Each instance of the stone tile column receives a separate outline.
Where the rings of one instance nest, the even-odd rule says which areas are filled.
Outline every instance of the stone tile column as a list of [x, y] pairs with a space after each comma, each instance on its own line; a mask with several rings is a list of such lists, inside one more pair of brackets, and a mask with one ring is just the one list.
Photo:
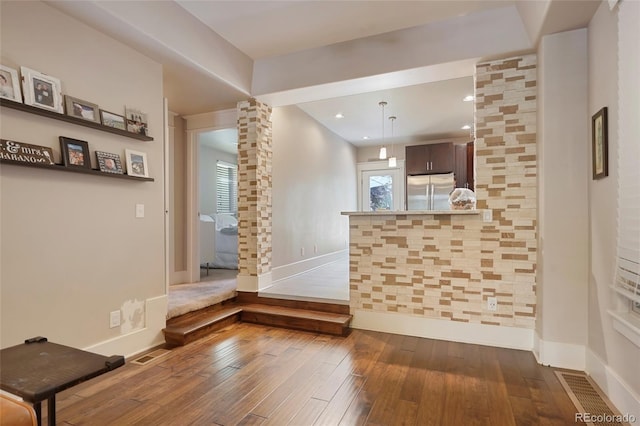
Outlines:
[[269, 285], [271, 281], [272, 237], [272, 142], [271, 107], [252, 99], [238, 103], [238, 240], [239, 260], [238, 291], [255, 292]]
[[[483, 234], [483, 248], [487, 255], [486, 263], [492, 263], [492, 270], [500, 276], [497, 287], [498, 303], [510, 304], [512, 311], [509, 316], [509, 325], [534, 328], [536, 312], [537, 224], [537, 167], [537, 55], [532, 54], [518, 57], [482, 63], [476, 66], [475, 120], [476, 178], [477, 209], [491, 209], [493, 213], [493, 227], [485, 227]], [[507, 317], [500, 319], [499, 324], [507, 323]]]

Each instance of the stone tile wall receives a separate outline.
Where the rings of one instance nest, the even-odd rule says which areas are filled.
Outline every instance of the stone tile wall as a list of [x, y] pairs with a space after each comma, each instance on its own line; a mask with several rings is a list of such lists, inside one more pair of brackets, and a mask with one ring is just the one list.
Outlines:
[[[350, 216], [350, 267], [351, 309], [390, 313], [495, 325], [534, 328], [536, 311], [536, 218], [537, 214], [536, 137], [536, 55], [526, 56], [479, 64], [476, 69], [475, 130], [477, 208], [493, 210], [493, 222], [483, 223], [481, 215], [460, 216]], [[486, 309], [488, 296], [497, 296], [498, 308], [495, 312]]]
[[272, 143], [271, 108], [254, 99], [238, 103], [238, 227], [239, 275], [258, 276], [271, 271], [272, 246], [271, 242], [272, 230], [271, 224], [272, 206]]

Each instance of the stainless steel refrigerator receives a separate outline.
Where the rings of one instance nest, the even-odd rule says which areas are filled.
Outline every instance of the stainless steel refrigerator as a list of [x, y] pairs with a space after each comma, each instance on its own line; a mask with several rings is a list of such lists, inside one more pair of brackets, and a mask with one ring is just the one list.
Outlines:
[[419, 211], [428, 210], [450, 210], [449, 201], [449, 195], [455, 186], [454, 176], [453, 172], [448, 174], [420, 175], [407, 176], [407, 210]]

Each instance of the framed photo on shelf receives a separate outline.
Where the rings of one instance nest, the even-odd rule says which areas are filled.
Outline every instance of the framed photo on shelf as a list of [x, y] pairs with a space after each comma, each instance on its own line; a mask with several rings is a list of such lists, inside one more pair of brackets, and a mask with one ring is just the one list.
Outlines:
[[20, 81], [17, 70], [0, 64], [0, 98], [22, 103], [22, 96], [20, 86]]
[[139, 110], [130, 108], [125, 108], [125, 114], [127, 122], [127, 131], [134, 133], [143, 135], [148, 136], [147, 119], [147, 115]]
[[24, 103], [33, 106], [60, 113], [64, 113], [62, 98], [62, 90], [60, 80], [56, 78], [25, 67], [21, 67], [22, 81], [24, 96]]
[[89, 148], [87, 142], [62, 136], [58, 137], [60, 141], [63, 162], [66, 167], [79, 167], [89, 169], [91, 169], [91, 164]]
[[592, 116], [592, 157], [593, 179], [600, 179], [608, 176], [608, 130], [607, 107], [604, 107]]
[[127, 173], [129, 176], [142, 177], [149, 177], [149, 173], [147, 159], [147, 154], [142, 152], [126, 149], [125, 152], [127, 169]]
[[121, 162], [120, 155], [101, 151], [95, 151], [96, 156], [100, 172], [119, 174], [123, 174], [123, 171]]
[[101, 123], [101, 119], [98, 105], [66, 95], [64, 96], [65, 104], [66, 114], [78, 118], [98, 123]]
[[112, 113], [104, 110], [100, 110], [100, 117], [102, 124], [106, 126], [123, 130], [127, 129], [126, 125], [126, 121], [124, 116]]

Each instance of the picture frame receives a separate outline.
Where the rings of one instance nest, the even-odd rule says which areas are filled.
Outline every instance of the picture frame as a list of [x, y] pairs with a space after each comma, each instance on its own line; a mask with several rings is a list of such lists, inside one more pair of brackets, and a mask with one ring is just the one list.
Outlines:
[[16, 102], [22, 103], [22, 94], [20, 86], [20, 79], [17, 70], [0, 64], [0, 98]]
[[143, 152], [127, 149], [126, 148], [125, 152], [127, 171], [128, 176], [141, 177], [149, 177], [149, 172], [147, 158], [147, 154]]
[[95, 151], [96, 158], [98, 163], [99, 170], [104, 173], [123, 174], [123, 170], [121, 162], [120, 155], [114, 153], [110, 153], [101, 151]]
[[31, 69], [26, 67], [20, 67], [22, 78], [22, 86], [25, 104], [60, 113], [64, 113], [61, 81], [56, 78]]
[[124, 116], [117, 114], [113, 113], [100, 109], [100, 118], [101, 122], [104, 126], [109, 127], [116, 128], [122, 130], [126, 130], [126, 120]]
[[592, 116], [592, 172], [594, 180], [603, 178], [608, 176], [608, 126], [607, 107], [603, 107], [596, 114]]
[[125, 107], [125, 115], [127, 122], [127, 131], [134, 133], [143, 135], [148, 136], [148, 127], [147, 114], [136, 109]]
[[64, 95], [66, 115], [97, 123], [101, 123], [101, 118], [98, 105], [67, 95]]
[[63, 161], [65, 167], [70, 167], [91, 169], [91, 162], [88, 142], [71, 138], [61, 136], [59, 137]]

